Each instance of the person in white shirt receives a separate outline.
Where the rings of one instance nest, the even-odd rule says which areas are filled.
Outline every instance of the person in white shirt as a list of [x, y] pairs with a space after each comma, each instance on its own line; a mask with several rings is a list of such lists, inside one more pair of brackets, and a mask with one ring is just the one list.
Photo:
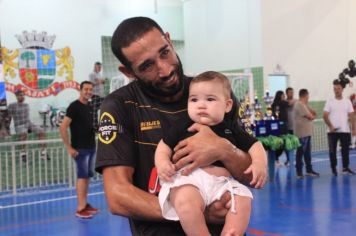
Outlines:
[[337, 143], [339, 139], [341, 144], [341, 149], [343, 170], [343, 174], [347, 174], [356, 175], [349, 167], [349, 148], [351, 139], [350, 130], [349, 119], [351, 124], [352, 134], [355, 135], [356, 133], [354, 119], [354, 110], [350, 100], [342, 97], [342, 93], [345, 86], [346, 85], [337, 79], [333, 81], [333, 88], [335, 97], [328, 100], [325, 105], [323, 114], [323, 118], [325, 122], [328, 127], [328, 133], [329, 155], [332, 172], [337, 177], [337, 170], [336, 168], [337, 164], [336, 153]]
[[94, 66], [94, 70], [93, 72], [89, 74], [89, 80], [93, 85], [93, 95], [91, 101], [93, 108], [93, 116], [94, 114], [93, 120], [94, 124], [94, 128], [97, 129], [98, 125], [98, 111], [105, 96], [104, 93], [104, 86], [106, 81], [103, 77], [101, 72], [101, 68], [102, 64], [99, 62], [95, 62]]

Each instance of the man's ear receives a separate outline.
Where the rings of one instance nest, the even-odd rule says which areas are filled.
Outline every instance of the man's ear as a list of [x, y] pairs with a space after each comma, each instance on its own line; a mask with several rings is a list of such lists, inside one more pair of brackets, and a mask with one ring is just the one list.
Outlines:
[[228, 99], [226, 102], [226, 107], [225, 112], [227, 113], [231, 111], [233, 103], [233, 100], [232, 99]]
[[135, 79], [135, 76], [133, 72], [131, 71], [133, 70], [131, 70], [126, 67], [122, 65], [119, 65], [118, 70], [119, 68], [119, 72], [120, 70], [124, 75], [130, 79]]
[[173, 44], [170, 38], [170, 36], [169, 32], [166, 32], [164, 35], [165, 38], [171, 47], [173, 47]]

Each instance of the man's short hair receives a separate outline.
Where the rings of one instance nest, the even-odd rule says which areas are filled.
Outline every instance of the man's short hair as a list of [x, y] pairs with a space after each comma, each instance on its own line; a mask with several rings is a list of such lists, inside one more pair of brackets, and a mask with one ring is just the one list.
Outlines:
[[25, 93], [20, 89], [19, 89], [15, 91], [15, 96], [23, 95]]
[[102, 63], [98, 61], [94, 63], [96, 64], [94, 65], [100, 65], [101, 67]]
[[89, 81], [85, 81], [81, 82], [80, 86], [80, 90], [82, 90], [85, 84], [91, 84], [93, 87], [93, 83]]
[[286, 93], [286, 95], [289, 91], [293, 91], [293, 88], [292, 87], [288, 87], [285, 91]]
[[148, 32], [155, 28], [161, 32], [163, 36], [164, 34], [162, 28], [153, 20], [147, 17], [133, 17], [125, 20], [119, 24], [114, 33], [112, 37], [111, 44], [112, 52], [118, 59], [126, 68], [131, 69], [131, 62], [127, 60], [126, 56], [122, 53], [122, 48], [128, 47], [130, 44]]
[[303, 97], [307, 96], [309, 94], [307, 89], [300, 89], [299, 92], [299, 96], [300, 98]]
[[218, 72], [212, 71], [206, 71], [194, 77], [191, 82], [191, 85], [195, 83], [217, 80], [219, 82], [223, 85], [224, 91], [226, 98], [231, 98], [231, 86], [230, 82], [227, 77], [223, 74]]

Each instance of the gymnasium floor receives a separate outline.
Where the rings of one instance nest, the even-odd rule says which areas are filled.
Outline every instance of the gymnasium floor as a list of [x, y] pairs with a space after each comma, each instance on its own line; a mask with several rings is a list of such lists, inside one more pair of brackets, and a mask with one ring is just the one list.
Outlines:
[[[333, 177], [330, 172], [328, 159], [326, 153], [313, 154], [313, 164], [315, 171], [320, 172], [321, 176], [317, 178], [308, 177], [298, 180], [287, 166], [276, 168], [274, 181], [267, 184], [263, 190], [254, 190], [253, 210], [247, 235], [286, 235], [290, 236], [299, 235], [307, 236], [312, 235], [337, 235], [348, 236], [355, 235], [356, 227], [356, 176], [345, 176], [340, 173], [338, 177]], [[82, 220], [75, 217], [74, 212], [76, 202], [74, 190], [66, 190], [48, 191], [20, 194], [16, 197], [6, 196], [0, 196], [0, 236], [21, 235], [46, 235], [87, 236], [108, 235], [123, 236], [130, 235], [127, 219], [111, 215], [108, 211], [101, 183], [92, 184], [89, 199], [91, 204], [101, 209], [100, 213], [90, 220]], [[351, 169], [356, 170], [356, 149], [350, 153]], [[340, 168], [341, 160], [337, 160]]]

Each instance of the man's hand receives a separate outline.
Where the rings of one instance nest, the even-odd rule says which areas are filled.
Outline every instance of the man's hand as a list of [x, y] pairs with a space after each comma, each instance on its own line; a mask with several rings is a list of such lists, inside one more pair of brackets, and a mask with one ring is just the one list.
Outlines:
[[68, 154], [73, 158], [76, 158], [78, 156], [79, 152], [75, 149], [72, 147], [68, 147], [67, 150]]
[[225, 223], [225, 217], [231, 206], [231, 195], [227, 192], [222, 195], [221, 199], [210, 204], [206, 209], [204, 213], [205, 214], [205, 218], [208, 223], [221, 224]]
[[185, 167], [181, 174], [187, 175], [197, 168], [209, 165], [218, 160], [219, 156], [218, 150], [222, 143], [226, 141], [218, 136], [207, 126], [195, 123], [187, 130], [190, 132], [198, 131], [196, 134], [179, 142], [174, 149], [173, 162], [175, 165], [176, 170], [180, 170], [183, 167]]

